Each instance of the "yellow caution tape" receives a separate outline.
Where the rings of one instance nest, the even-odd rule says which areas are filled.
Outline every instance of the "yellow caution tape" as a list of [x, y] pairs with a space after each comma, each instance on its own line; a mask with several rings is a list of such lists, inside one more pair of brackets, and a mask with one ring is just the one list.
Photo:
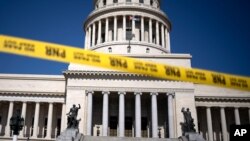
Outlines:
[[171, 80], [184, 81], [196, 83], [205, 84], [236, 89], [250, 91], [250, 77], [246, 77], [221, 73], [199, 69], [187, 68], [177, 66], [173, 66], [152, 62], [131, 58], [101, 53], [68, 46], [50, 43], [19, 38], [7, 36], [0, 36], [0, 52], [2, 52], [20, 55], [38, 58], [56, 61], [68, 63], [74, 63], [94, 66], [134, 73], [142, 74], [151, 76], [163, 79]]

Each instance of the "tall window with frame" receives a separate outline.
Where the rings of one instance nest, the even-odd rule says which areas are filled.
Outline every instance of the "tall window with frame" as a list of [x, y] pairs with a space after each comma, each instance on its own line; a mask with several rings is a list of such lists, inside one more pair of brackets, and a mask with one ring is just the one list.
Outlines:
[[139, 0], [139, 3], [144, 3], [144, 0]]

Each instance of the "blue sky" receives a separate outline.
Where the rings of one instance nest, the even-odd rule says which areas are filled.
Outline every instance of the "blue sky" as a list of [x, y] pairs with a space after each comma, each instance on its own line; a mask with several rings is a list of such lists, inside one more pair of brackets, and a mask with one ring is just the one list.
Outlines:
[[[241, 75], [250, 76], [250, 16], [250, 0], [162, 0], [161, 7], [163, 11], [167, 13], [172, 23], [171, 40], [171, 45], [172, 53], [190, 53], [192, 56], [192, 67], [212, 70], [222, 72]], [[87, 16], [93, 8], [92, 0], [13, 0], [0, 0], [0, 34], [15, 36], [32, 39], [84, 48], [84, 40], [83, 23]], [[0, 73], [42, 74], [61, 74], [63, 70], [67, 70], [68, 64], [61, 63], [30, 58], [0, 53]]]

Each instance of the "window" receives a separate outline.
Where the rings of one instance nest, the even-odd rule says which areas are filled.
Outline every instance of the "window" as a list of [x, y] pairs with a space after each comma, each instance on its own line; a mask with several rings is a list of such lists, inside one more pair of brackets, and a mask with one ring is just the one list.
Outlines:
[[118, 3], [118, 0], [113, 0], [113, 3]]
[[139, 0], [139, 3], [144, 3], [144, 0]]
[[131, 0], [126, 0], [126, 2], [131, 2]]
[[150, 5], [153, 6], [153, 0], [150, 0]]
[[132, 35], [132, 29], [128, 27], [126, 30], [126, 40], [132, 40], [133, 36]]
[[149, 53], [150, 51], [150, 49], [148, 48], [146, 48], [146, 53]]
[[103, 4], [105, 7], [106, 3], [106, 0], [103, 0]]
[[112, 48], [110, 46], [108, 49], [109, 54], [110, 53], [112, 53]]
[[131, 53], [131, 46], [128, 46], [127, 49], [127, 53]]

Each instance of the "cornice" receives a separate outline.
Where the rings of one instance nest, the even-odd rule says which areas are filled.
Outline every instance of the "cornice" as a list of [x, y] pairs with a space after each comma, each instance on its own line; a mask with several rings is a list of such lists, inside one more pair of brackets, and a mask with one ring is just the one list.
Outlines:
[[194, 90], [190, 88], [191, 89], [173, 88], [163, 88], [165, 89], [157, 88], [136, 88], [126, 87], [128, 88], [122, 87], [95, 87], [91, 86], [93, 87], [87, 86], [68, 86], [67, 89], [74, 90], [80, 90], [97, 91], [101, 91], [118, 92], [141, 92], [150, 93], [154, 92], [161, 93], [178, 92], [184, 92], [193, 93], [194, 91]]
[[243, 97], [219, 97], [221, 96], [213, 97], [215, 96], [211, 97], [207, 96], [203, 97], [198, 96], [198, 98], [196, 95], [195, 100], [195, 101], [200, 102], [250, 102], [250, 96], [249, 98]]
[[65, 81], [65, 77], [64, 79], [63, 75], [40, 75], [24, 74], [0, 74], [0, 79], [18, 80], [43, 80], [58, 81]]
[[33, 96], [54, 96], [52, 97], [56, 96], [54, 97], [63, 96], [65, 95], [65, 93], [57, 92], [37, 92], [21, 91], [0, 91], [0, 95], [9, 95], [7, 96], [14, 95], [12, 96], [18, 95]]
[[138, 80], [155, 81], [163, 81], [176, 82], [180, 82], [182, 81], [177, 81], [161, 79], [148, 76], [140, 74], [130, 73], [123, 72], [117, 71], [91, 71], [73, 70], [67, 70], [69, 71], [64, 71], [63, 73], [66, 78], [81, 78], [85, 79], [89, 78], [100, 79], [98, 78], [105, 79], [112, 79], [133, 80]]

